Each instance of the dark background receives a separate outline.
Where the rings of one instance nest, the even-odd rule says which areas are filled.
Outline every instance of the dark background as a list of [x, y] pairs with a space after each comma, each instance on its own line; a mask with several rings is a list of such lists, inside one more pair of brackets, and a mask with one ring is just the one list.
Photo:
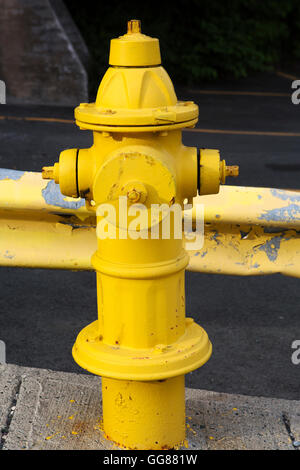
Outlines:
[[289, 68], [300, 60], [300, 0], [181, 0], [174, 2], [155, 1], [132, 1], [121, 2], [117, 0], [76, 2], [72, 0], [64, 0], [81, 32], [91, 53], [90, 80], [91, 93], [95, 94], [99, 79], [106, 69], [110, 39], [126, 33], [126, 21], [134, 17], [142, 21], [142, 32], [153, 37], [158, 37], [160, 41], [163, 64], [176, 84], [196, 85], [200, 82], [241, 78], [257, 72], [268, 71], [278, 68]]

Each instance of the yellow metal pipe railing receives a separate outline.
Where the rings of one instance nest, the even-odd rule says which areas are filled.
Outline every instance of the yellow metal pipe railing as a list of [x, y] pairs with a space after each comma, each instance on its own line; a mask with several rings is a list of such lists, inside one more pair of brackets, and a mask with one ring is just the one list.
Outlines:
[[17, 267], [92, 270], [91, 257], [97, 246], [95, 230], [95, 216], [86, 209], [84, 200], [75, 200], [64, 196], [60, 193], [58, 185], [53, 182], [48, 182], [42, 179], [41, 173], [16, 171], [12, 170], [0, 169], [0, 265], [5, 266]]
[[[195, 204], [202, 204], [204, 208], [204, 243], [201, 250], [189, 250], [190, 260], [188, 269], [192, 271], [244, 275], [253, 275], [277, 273], [300, 277], [300, 192], [267, 188], [250, 188], [234, 186], [222, 186], [219, 194], [193, 198], [194, 210], [185, 212], [195, 220]], [[40, 173], [0, 169], [0, 266], [86, 270], [92, 270], [91, 257], [97, 247], [96, 234], [96, 219], [94, 213], [87, 209], [83, 200], [64, 197], [55, 183], [43, 180]]]
[[300, 193], [295, 191], [267, 188], [238, 187], [222, 186], [219, 194], [194, 198], [193, 205], [193, 220], [195, 220], [195, 209], [197, 204], [203, 204], [205, 223], [204, 244], [201, 250], [189, 251], [190, 259], [188, 269], [193, 271], [225, 274], [246, 275], [260, 275], [278, 273], [291, 276], [300, 277]]

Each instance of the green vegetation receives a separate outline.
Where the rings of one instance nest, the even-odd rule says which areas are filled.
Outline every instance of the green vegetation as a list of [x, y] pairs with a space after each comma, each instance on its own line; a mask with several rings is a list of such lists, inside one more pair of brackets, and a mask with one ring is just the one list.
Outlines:
[[108, 2], [87, 0], [83, 2], [65, 1], [91, 52], [92, 60], [90, 73], [91, 85], [91, 92], [94, 93], [100, 77], [106, 71], [110, 38], [126, 33], [126, 23], [128, 19], [137, 18], [142, 19], [142, 31], [146, 34], [159, 38], [164, 66], [170, 75], [177, 83], [196, 84], [204, 80], [208, 81], [230, 77], [234, 78], [245, 77], [250, 73], [269, 70], [300, 59], [300, 0], [180, 0], [173, 4], [167, 2], [154, 0], [146, 2], [130, 1], [124, 2], [113, 0]]

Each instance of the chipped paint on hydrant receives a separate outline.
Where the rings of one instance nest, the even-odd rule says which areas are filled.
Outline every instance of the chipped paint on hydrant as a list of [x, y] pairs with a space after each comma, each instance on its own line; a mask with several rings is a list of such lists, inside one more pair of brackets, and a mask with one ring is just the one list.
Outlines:
[[[102, 377], [103, 411], [103, 424], [105, 435], [120, 446], [133, 449], [170, 449], [185, 441], [185, 416], [184, 375], [201, 366], [210, 358], [212, 347], [206, 332], [191, 319], [185, 317], [185, 270], [189, 261], [182, 239], [177, 239], [172, 230], [169, 239], [163, 239], [160, 229], [158, 239], [133, 239], [122, 236], [123, 226], [116, 227], [116, 239], [98, 239], [98, 248], [92, 259], [93, 267], [97, 273], [98, 319], [80, 332], [73, 349], [73, 357], [81, 367]], [[183, 205], [185, 199], [191, 201], [198, 194], [216, 194], [227, 176], [238, 176], [238, 167], [228, 167], [220, 158], [218, 151], [183, 146], [182, 141], [182, 129], [195, 126], [198, 119], [198, 106], [191, 101], [185, 102], [178, 101], [171, 80], [161, 64], [159, 40], [142, 34], [139, 20], [130, 20], [127, 34], [111, 41], [109, 67], [101, 82], [95, 103], [83, 103], [75, 109], [76, 123], [81, 129], [93, 130], [94, 142], [89, 149], [70, 149], [62, 152], [58, 164], [43, 169], [43, 178], [52, 180], [42, 193], [52, 205], [62, 204], [56, 197], [54, 182], [59, 185], [63, 196], [86, 199], [87, 207], [95, 213], [99, 205], [107, 202], [115, 206], [120, 196], [127, 196], [128, 209], [133, 203], [142, 202], [149, 211], [153, 204]], [[152, 222], [149, 218], [145, 228], [150, 232]], [[97, 215], [97, 225], [104, 217]]]

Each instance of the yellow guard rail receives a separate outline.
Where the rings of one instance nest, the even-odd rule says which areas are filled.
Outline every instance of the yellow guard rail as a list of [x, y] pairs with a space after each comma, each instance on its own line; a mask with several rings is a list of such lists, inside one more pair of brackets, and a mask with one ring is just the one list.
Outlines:
[[[300, 192], [280, 189], [231, 186], [221, 186], [219, 194], [193, 198], [194, 207], [197, 203], [203, 204], [205, 225], [203, 246], [201, 250], [189, 251], [190, 258], [187, 269], [193, 271], [240, 275], [254, 275], [278, 273], [290, 276], [300, 277]], [[83, 199], [74, 200], [61, 194], [57, 184], [43, 180], [40, 173], [0, 169], [0, 266], [56, 269], [93, 270], [91, 258], [97, 247], [95, 214], [87, 209]]]

